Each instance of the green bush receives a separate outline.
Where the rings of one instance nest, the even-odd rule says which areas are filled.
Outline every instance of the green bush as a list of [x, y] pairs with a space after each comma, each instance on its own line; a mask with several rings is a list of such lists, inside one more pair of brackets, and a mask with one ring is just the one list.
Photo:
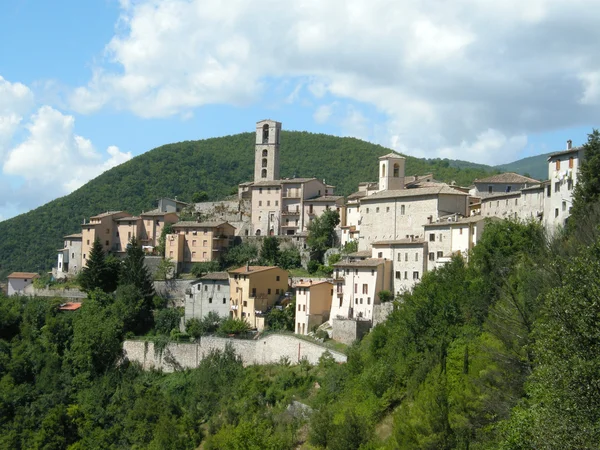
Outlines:
[[173, 329], [178, 329], [179, 327], [180, 319], [182, 315], [178, 309], [174, 308], [166, 308], [161, 310], [160, 310], [155, 313], [155, 330], [156, 334], [169, 335]]

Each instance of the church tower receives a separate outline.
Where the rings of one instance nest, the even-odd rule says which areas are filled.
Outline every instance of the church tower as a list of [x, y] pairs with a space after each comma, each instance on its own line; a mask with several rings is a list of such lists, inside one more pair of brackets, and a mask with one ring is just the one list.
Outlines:
[[256, 128], [255, 155], [255, 167], [254, 182], [265, 181], [279, 180], [279, 151], [281, 127], [281, 123], [270, 120], [264, 120], [257, 123]]
[[395, 153], [390, 153], [379, 158], [379, 191], [394, 190], [399, 190], [404, 189], [405, 177], [405, 158], [402, 156]]

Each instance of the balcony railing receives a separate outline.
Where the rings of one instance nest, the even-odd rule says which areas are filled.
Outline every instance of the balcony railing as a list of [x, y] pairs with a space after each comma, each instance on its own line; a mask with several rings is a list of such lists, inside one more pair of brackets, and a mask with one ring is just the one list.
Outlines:
[[292, 211], [294, 210], [282, 210], [281, 214], [284, 216], [296, 216], [300, 215], [300, 211], [298, 210]]

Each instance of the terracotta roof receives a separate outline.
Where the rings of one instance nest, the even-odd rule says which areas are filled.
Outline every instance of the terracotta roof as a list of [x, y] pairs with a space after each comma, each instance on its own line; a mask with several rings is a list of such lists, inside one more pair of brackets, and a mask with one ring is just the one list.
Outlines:
[[383, 264], [386, 260], [382, 258], [368, 258], [368, 259], [349, 262], [339, 262], [334, 264], [334, 267], [375, 267]]
[[332, 285], [333, 285], [333, 283], [329, 281], [325, 280], [320, 280], [322, 281], [316, 281], [314, 282], [310, 281], [306, 281], [300, 282], [295, 285], [297, 287], [309, 287], [318, 285], [326, 283]]
[[231, 270], [227, 272], [230, 274], [248, 274], [279, 268], [276, 266], [244, 266], [237, 269]]
[[349, 199], [358, 199], [366, 196], [368, 194], [364, 191], [358, 191], [356, 192], [351, 194], [346, 198]]
[[21, 272], [14, 272], [7, 276], [9, 277], [6, 278], [13, 279], [24, 279], [35, 278], [39, 278], [39, 274], [35, 273]]
[[81, 307], [82, 303], [80, 302], [70, 302], [62, 304], [59, 306], [59, 310], [64, 311], [72, 311], [77, 310]]
[[377, 241], [370, 244], [373, 246], [377, 246], [381, 245], [381, 246], [404, 245], [421, 245], [426, 242], [421, 238], [416, 239], [412, 239], [408, 238], [408, 239], [389, 240]]
[[127, 213], [124, 211], [108, 211], [104, 213], [103, 213], [93, 216], [91, 216], [91, 219], [102, 218], [110, 216], [116, 214], [123, 213]]
[[378, 158], [381, 159], [391, 158], [402, 159], [406, 159], [405, 157], [396, 153], [392, 152], [390, 153], [389, 153]]
[[192, 228], [199, 227], [210, 228], [214, 228], [224, 224], [228, 224], [228, 222], [224, 221], [203, 222], [189, 221], [183, 221], [172, 224], [172, 228]]
[[281, 180], [273, 180], [269, 181], [265, 180], [264, 181], [260, 181], [252, 183], [252, 186], [256, 186], [260, 187], [265, 186], [280, 186], [281, 184]]
[[159, 209], [155, 209], [153, 210], [141, 213], [140, 216], [163, 216], [167, 214], [177, 214], [174, 212], [166, 212], [162, 211]]
[[442, 185], [434, 187], [419, 188], [396, 190], [388, 190], [379, 192], [363, 198], [361, 202], [367, 202], [373, 200], [377, 200], [389, 198], [398, 198], [411, 197], [435, 195], [443, 194], [454, 195], [468, 196], [468, 194], [458, 191], [446, 185]]
[[82, 236], [82, 233], [74, 233], [76, 234], [72, 234], [64, 236], [64, 238], [68, 238], [73, 239], [80, 238], [81, 240]]
[[516, 173], [510, 172], [490, 176], [486, 178], [480, 179], [476, 179], [473, 183], [539, 183], [539, 181]]
[[305, 204], [307, 202], [334, 202], [344, 198], [342, 197], [344, 196], [336, 196], [331, 195], [327, 196], [323, 196], [310, 199], [304, 200]]
[[521, 195], [521, 190], [516, 190], [518, 191], [514, 191], [506, 193], [499, 193], [489, 194], [485, 197], [482, 198], [482, 203], [486, 201], [495, 200], [499, 198], [506, 198], [517, 197]]
[[346, 256], [353, 258], [366, 257], [370, 257], [371, 255], [371, 251], [369, 250], [361, 250], [363, 251], [352, 252], [354, 253], [350, 253]]
[[205, 275], [200, 278], [202, 280], [228, 280], [228, 273], [226, 272], [213, 272]]

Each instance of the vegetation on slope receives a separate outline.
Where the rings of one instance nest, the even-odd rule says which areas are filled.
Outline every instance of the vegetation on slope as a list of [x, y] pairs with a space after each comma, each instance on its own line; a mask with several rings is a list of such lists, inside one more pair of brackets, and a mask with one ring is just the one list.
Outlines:
[[[240, 182], [249, 181], [253, 178], [254, 144], [254, 133], [244, 133], [235, 135], [198, 141], [189, 141], [166, 145], [150, 151], [106, 172], [69, 195], [55, 200], [32, 211], [0, 223], [0, 279], [15, 270], [36, 272], [48, 270], [56, 263], [56, 249], [62, 245], [62, 236], [80, 231], [83, 219], [107, 210], [123, 210], [135, 214], [155, 208], [157, 198], [177, 196], [180, 200], [191, 201], [196, 194], [205, 192], [210, 200], [217, 200], [233, 193]], [[336, 193], [346, 195], [355, 191], [359, 182], [377, 180], [379, 156], [389, 153], [389, 149], [353, 138], [342, 138], [320, 134], [283, 131], [281, 139], [281, 177], [316, 177], [336, 186]], [[433, 173], [437, 179], [468, 186], [473, 179], [487, 175], [482, 169], [458, 169], [441, 160], [422, 160], [408, 156], [406, 164], [406, 175]]]

